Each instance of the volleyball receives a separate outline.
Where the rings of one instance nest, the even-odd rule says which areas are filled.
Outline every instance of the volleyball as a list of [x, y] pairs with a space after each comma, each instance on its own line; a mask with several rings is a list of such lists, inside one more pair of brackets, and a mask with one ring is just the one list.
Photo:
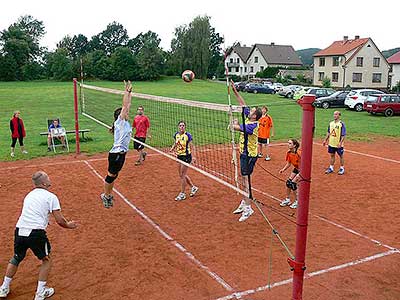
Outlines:
[[189, 83], [193, 81], [195, 77], [195, 75], [193, 71], [189, 70], [185, 70], [182, 74], [182, 78], [185, 82]]

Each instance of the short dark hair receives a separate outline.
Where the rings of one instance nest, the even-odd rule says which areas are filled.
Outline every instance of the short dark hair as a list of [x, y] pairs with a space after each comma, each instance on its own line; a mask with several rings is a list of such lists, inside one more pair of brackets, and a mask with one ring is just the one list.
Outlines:
[[256, 121], [258, 121], [262, 116], [262, 112], [261, 108], [257, 107], [255, 112], [256, 116]]
[[[118, 107], [120, 108], [115, 109], [114, 114], [114, 122], [116, 121], [121, 113], [122, 109], [122, 107]], [[114, 133], [114, 123], [111, 128], [108, 130], [112, 133]]]

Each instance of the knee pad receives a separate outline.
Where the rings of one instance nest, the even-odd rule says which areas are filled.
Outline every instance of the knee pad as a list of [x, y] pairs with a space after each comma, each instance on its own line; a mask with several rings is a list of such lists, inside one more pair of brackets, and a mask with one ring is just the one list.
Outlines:
[[15, 266], [19, 266], [19, 265], [25, 257], [24, 255], [24, 257], [20, 257], [16, 254], [14, 254], [14, 256], [10, 259], [9, 263]]
[[292, 181], [292, 185], [291, 189], [294, 191], [298, 190], [297, 189], [297, 183]]
[[110, 184], [115, 181], [115, 180], [118, 176], [118, 174], [114, 177], [107, 175], [105, 178], [105, 182], [109, 183]]
[[293, 183], [291, 179], [287, 179], [286, 184], [287, 187], [291, 189], [292, 189], [292, 183]]

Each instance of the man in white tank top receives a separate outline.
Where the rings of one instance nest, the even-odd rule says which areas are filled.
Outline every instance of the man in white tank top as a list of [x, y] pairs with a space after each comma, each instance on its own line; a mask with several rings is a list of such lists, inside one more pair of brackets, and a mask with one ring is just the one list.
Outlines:
[[78, 225], [73, 221], [67, 221], [61, 212], [61, 207], [58, 199], [56, 195], [48, 191], [51, 185], [50, 179], [46, 173], [42, 171], [38, 171], [31, 177], [35, 188], [25, 197], [22, 212], [16, 224], [14, 246], [14, 255], [8, 264], [3, 283], [0, 288], [0, 298], [6, 298], [10, 290], [10, 284], [14, 275], [17, 271], [19, 265], [25, 257], [27, 250], [31, 249], [35, 256], [43, 262], [40, 269], [37, 289], [34, 300], [42, 300], [52, 296], [54, 293], [54, 289], [46, 286], [48, 276], [52, 262], [50, 256], [51, 246], [45, 231], [49, 223], [49, 214], [53, 215], [58, 225], [68, 229], [74, 229]]

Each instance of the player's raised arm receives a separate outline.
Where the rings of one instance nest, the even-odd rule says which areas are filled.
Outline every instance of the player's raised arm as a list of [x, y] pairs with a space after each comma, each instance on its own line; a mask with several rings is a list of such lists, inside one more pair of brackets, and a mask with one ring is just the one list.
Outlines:
[[127, 82], [124, 81], [125, 86], [125, 90], [123, 99], [122, 108], [120, 115], [122, 119], [127, 120], [128, 120], [131, 103], [132, 94], [131, 96], [132, 89], [132, 85], [131, 81], [127, 81]]

